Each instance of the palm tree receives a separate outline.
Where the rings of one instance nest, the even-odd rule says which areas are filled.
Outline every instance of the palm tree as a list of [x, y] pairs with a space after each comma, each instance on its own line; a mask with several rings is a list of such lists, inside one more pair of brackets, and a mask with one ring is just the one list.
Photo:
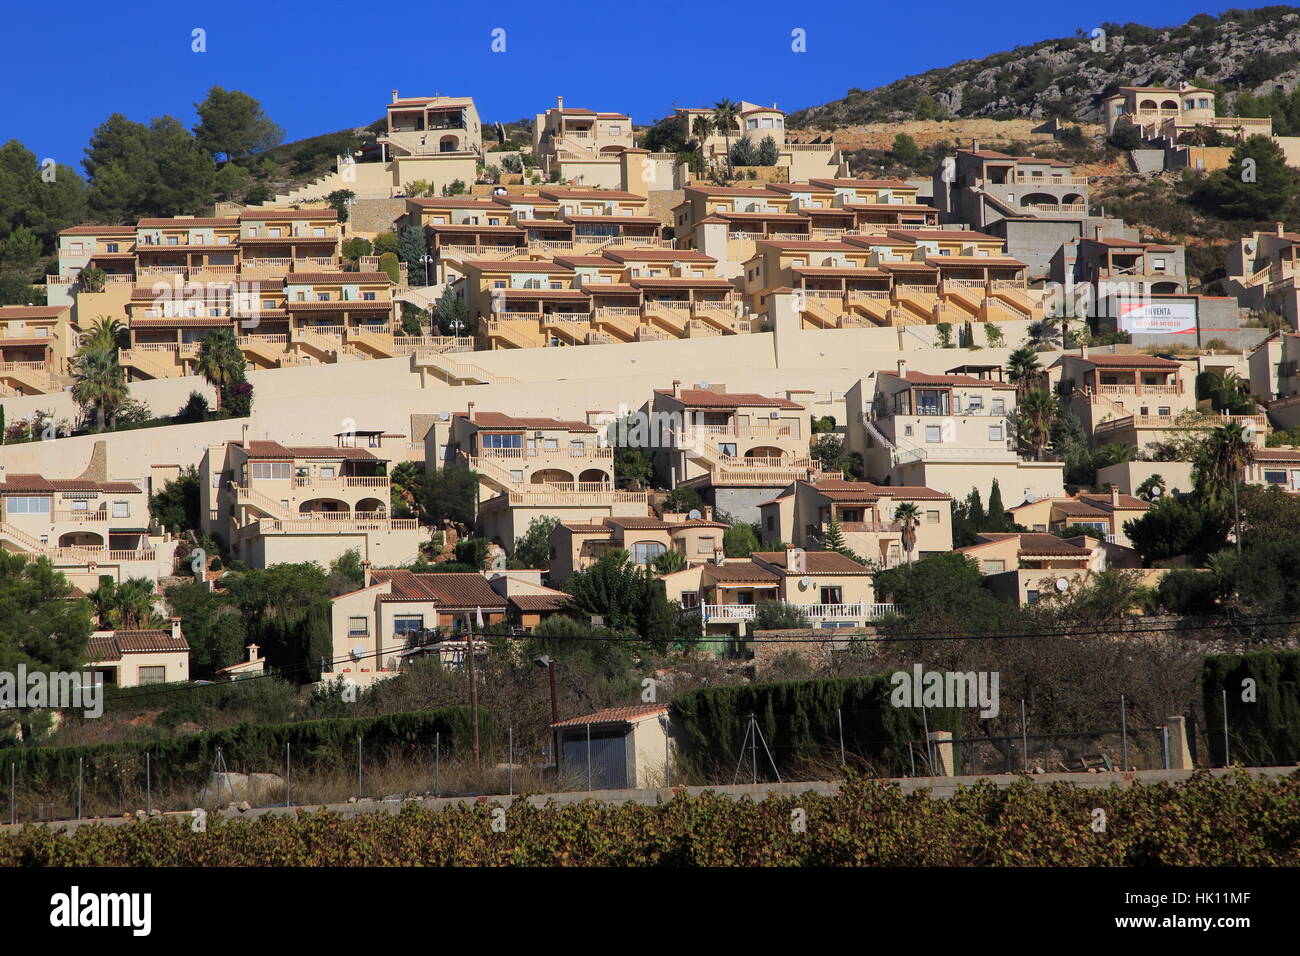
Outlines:
[[131, 578], [117, 587], [115, 606], [119, 626], [124, 629], [141, 629], [147, 627], [154, 616], [153, 606], [156, 590], [153, 582], [146, 578]]
[[912, 553], [916, 543], [916, 530], [921, 518], [921, 513], [916, 504], [909, 502], [905, 502], [897, 506], [894, 511], [894, 520], [901, 524], [902, 537], [901, 542], [909, 564], [912, 562]]
[[93, 606], [95, 614], [97, 626], [101, 628], [110, 628], [114, 626], [117, 597], [117, 587], [112, 578], [103, 577], [99, 587], [87, 595]]
[[1007, 360], [1007, 373], [1010, 383], [1016, 385], [1018, 393], [1023, 394], [1036, 386], [1043, 374], [1043, 370], [1038, 360], [1036, 352], [1027, 346], [1023, 346], [1010, 353]]
[[739, 105], [725, 98], [716, 103], [712, 115], [712, 124], [714, 128], [723, 133], [725, 139], [729, 177], [735, 174], [731, 161], [730, 133], [736, 129], [739, 112]]
[[1029, 342], [1030, 346], [1046, 345], [1054, 342], [1057, 336], [1057, 326], [1059, 319], [1054, 316], [1045, 315], [1043, 319], [1032, 324], [1028, 330]]
[[1035, 460], [1041, 460], [1042, 453], [1051, 440], [1052, 429], [1059, 415], [1059, 406], [1056, 399], [1044, 389], [1036, 389], [1025, 394], [1019, 401], [1015, 417], [1016, 430], [1020, 441], [1030, 449]]
[[71, 391], [73, 399], [84, 409], [94, 408], [99, 431], [103, 431], [107, 423], [115, 420], [116, 412], [128, 399], [129, 391], [116, 349], [108, 350], [83, 345], [70, 363], [75, 381]]
[[1226, 490], [1231, 489], [1234, 512], [1234, 532], [1238, 553], [1241, 549], [1239, 508], [1237, 497], [1237, 485], [1246, 470], [1255, 461], [1255, 449], [1242, 423], [1230, 422], [1214, 430], [1198, 451], [1193, 470], [1193, 482], [1199, 492], [1211, 498], [1221, 498]]
[[713, 132], [714, 126], [712, 121], [708, 116], [701, 114], [695, 116], [691, 126], [691, 133], [697, 141], [699, 153], [702, 161], [704, 160], [705, 143], [709, 135]]
[[199, 347], [194, 364], [194, 372], [203, 376], [216, 392], [216, 411], [221, 412], [223, 393], [226, 387], [241, 380], [246, 362], [232, 331], [228, 329], [220, 329], [206, 335]]
[[90, 328], [81, 336], [80, 347], [104, 351], [114, 351], [123, 346], [127, 336], [127, 329], [118, 319], [102, 316], [98, 316], [93, 322]]

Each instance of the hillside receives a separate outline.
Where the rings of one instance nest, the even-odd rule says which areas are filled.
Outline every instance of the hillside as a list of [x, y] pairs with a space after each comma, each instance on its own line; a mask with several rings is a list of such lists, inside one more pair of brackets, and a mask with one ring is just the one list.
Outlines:
[[848, 125], [953, 116], [1010, 118], [1059, 116], [1083, 122], [1101, 122], [1101, 101], [1122, 85], [1175, 84], [1181, 80], [1216, 85], [1231, 93], [1242, 92], [1258, 95], [1279, 86], [1288, 91], [1300, 84], [1300, 7], [1275, 6], [1251, 10], [1229, 10], [1220, 17], [1199, 14], [1180, 27], [1154, 28], [1137, 24], [1102, 24], [1106, 37], [1105, 51], [1094, 51], [1092, 39], [1081, 29], [1074, 37], [1054, 39], [911, 76], [871, 90], [851, 89], [845, 98], [790, 114], [789, 127], [831, 129]]

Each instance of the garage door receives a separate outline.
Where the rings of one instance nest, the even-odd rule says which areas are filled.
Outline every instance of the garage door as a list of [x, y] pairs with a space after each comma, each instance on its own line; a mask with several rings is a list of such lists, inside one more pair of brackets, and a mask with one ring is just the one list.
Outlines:
[[[627, 761], [627, 733], [622, 730], [612, 730], [592, 727], [590, 738], [591, 786], [596, 789], [618, 789], [629, 787]], [[566, 730], [562, 742], [564, 772], [580, 786], [586, 786], [588, 767], [588, 740], [585, 726], [573, 730]]]

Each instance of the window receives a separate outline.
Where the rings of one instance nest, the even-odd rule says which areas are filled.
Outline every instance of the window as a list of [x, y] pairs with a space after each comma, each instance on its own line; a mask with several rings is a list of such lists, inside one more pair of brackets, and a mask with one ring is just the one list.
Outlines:
[[703, 536], [698, 539], [697, 554], [712, 555], [716, 549], [716, 538], [712, 536], [704, 537]]
[[1171, 416], [1171, 407], [1158, 407], [1158, 414], [1161, 416]]
[[325, 236], [326, 232], [324, 228], [320, 227], [315, 227], [313, 232], [314, 236], [321, 237]]
[[330, 466], [322, 465], [320, 468], [320, 477], [324, 479], [331, 479], [335, 477], [335, 466], [329, 465]]
[[699, 595], [698, 591], [683, 591], [681, 595], [681, 601], [683, 608], [693, 608], [699, 606]]
[[178, 237], [174, 236], [168, 236], [166, 239], [166, 245], [179, 245]]
[[1036, 605], [1039, 601], [1039, 590], [1030, 590], [1026, 592], [1026, 602], [1030, 605]]
[[1005, 399], [999, 398], [992, 399], [992, 406], [991, 410], [994, 415], [1005, 415]]
[[362, 292], [362, 301], [376, 301], [376, 293], [372, 292]]
[[348, 633], [350, 637], [368, 636], [369, 632], [369, 619], [364, 616], [349, 616]]
[[988, 439], [992, 442], [999, 442], [1003, 441], [1003, 429], [1001, 425], [988, 426]]
[[507, 449], [523, 449], [523, 436], [519, 433], [487, 433], [480, 436], [481, 443], [483, 448]]
[[935, 510], [927, 510], [925, 513], [925, 523], [930, 524], [938, 524], [940, 520], [939, 511]]
[[86, 512], [88, 509], [88, 501], [85, 499], [75, 499], [70, 502], [70, 510], [74, 512]]
[[765, 524], [766, 530], [771, 531], [775, 531], [775, 518], [770, 515], [766, 517]]
[[114, 501], [112, 507], [112, 514], [113, 518], [126, 518], [130, 517], [130, 509], [129, 502], [125, 501]]
[[838, 586], [832, 587], [822, 587], [820, 590], [820, 604], [833, 604], [837, 605], [843, 603], [842, 594], [842, 588]]
[[275, 300], [271, 299], [262, 299], [262, 308], [265, 310], [270, 310], [275, 308]]
[[250, 470], [251, 478], [255, 480], [288, 480], [290, 476], [291, 464], [287, 462], [261, 462], [255, 461], [250, 463]]
[[48, 514], [51, 509], [51, 499], [47, 497], [35, 497], [16, 496], [7, 498], [6, 510], [8, 514]]
[[976, 412], [982, 410], [983, 406], [983, 397], [979, 395], [970, 395], [967, 400], [967, 407], [969, 412]]
[[1265, 470], [1263, 474], [1265, 482], [1270, 484], [1285, 485], [1287, 482], [1287, 472], [1284, 470]]
[[904, 436], [913, 436], [914, 432], [913, 426], [909, 424], [904, 426]]
[[1002, 573], [1005, 569], [1005, 561], [998, 559], [986, 559], [983, 563], [983, 574], [989, 574]]
[[927, 443], [937, 443], [941, 442], [941, 428], [937, 425], [926, 425], [925, 430]]
[[161, 684], [166, 682], [166, 670], [165, 666], [142, 666], [138, 668], [138, 684], [142, 685], [151, 684]]
[[630, 550], [631, 560], [635, 563], [641, 565], [647, 565], [658, 556], [667, 550], [666, 546], [660, 542], [650, 541], [642, 541], [634, 544]]
[[399, 615], [394, 618], [394, 636], [401, 638], [407, 637], [412, 634], [423, 629], [423, 615]]
[[106, 243], [106, 251], [109, 253], [118, 253], [119, 248], [117, 243]]
[[281, 237], [283, 231], [278, 227], [269, 227], [268, 230], [268, 237]]
[[725, 457], [736, 457], [737, 451], [737, 447], [735, 443], [719, 443], [719, 449], [721, 454]]
[[330, 301], [330, 294], [326, 292], [318, 293], [317, 292], [316, 297], [317, 301], [322, 302], [326, 302]]

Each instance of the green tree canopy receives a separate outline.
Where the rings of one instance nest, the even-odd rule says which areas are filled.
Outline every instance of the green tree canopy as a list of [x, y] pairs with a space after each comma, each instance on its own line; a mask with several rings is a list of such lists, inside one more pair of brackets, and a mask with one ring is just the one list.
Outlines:
[[228, 159], [242, 158], [278, 145], [283, 141], [284, 131], [265, 115], [258, 101], [247, 94], [236, 90], [228, 91], [219, 86], [213, 86], [204, 100], [195, 105], [199, 118], [194, 134], [198, 144], [214, 158], [219, 156]]

